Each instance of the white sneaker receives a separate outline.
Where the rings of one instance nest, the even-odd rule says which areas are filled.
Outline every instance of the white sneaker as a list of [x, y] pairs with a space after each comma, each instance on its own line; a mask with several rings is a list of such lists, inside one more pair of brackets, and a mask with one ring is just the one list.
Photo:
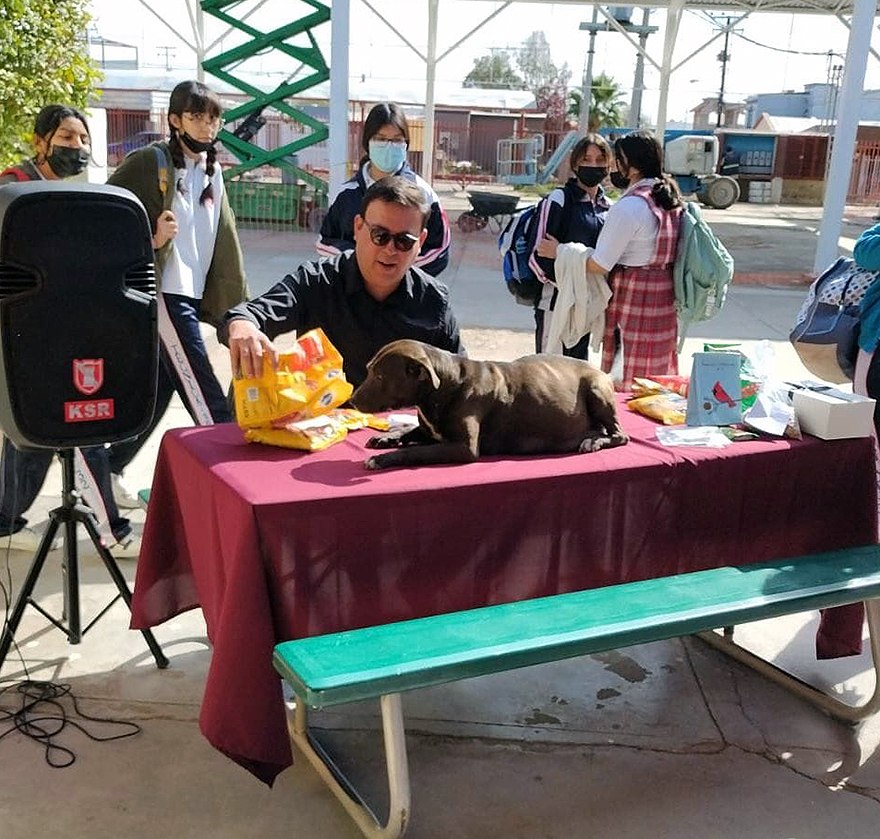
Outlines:
[[[10, 549], [31, 552], [36, 552], [40, 545], [49, 522], [45, 522], [35, 528], [26, 525], [11, 535], [0, 537], [0, 550]], [[50, 550], [56, 550], [62, 546], [62, 537], [59, 533], [55, 535]]]
[[116, 503], [119, 508], [130, 509], [135, 509], [141, 506], [136, 493], [131, 491], [124, 481], [121, 475], [115, 473], [111, 473], [111, 481], [113, 496]]
[[111, 554], [117, 558], [137, 558], [139, 554], [141, 546], [141, 538], [138, 534], [132, 533], [118, 542], [110, 548]]

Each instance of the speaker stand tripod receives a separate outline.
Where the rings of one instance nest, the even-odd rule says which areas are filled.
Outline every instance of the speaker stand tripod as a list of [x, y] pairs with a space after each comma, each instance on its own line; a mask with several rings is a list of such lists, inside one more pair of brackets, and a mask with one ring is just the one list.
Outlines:
[[[50, 512], [48, 525], [0, 639], [0, 668], [3, 665], [26, 606], [31, 605], [66, 635], [70, 644], [78, 644], [84, 635], [111, 607], [121, 596], [130, 610], [132, 594], [111, 552], [102, 543], [93, 511], [83, 503], [75, 486], [74, 448], [58, 450], [62, 466], [63, 489], [61, 506]], [[81, 626], [79, 590], [79, 568], [77, 548], [77, 523], [84, 526], [119, 593], [92, 620], [83, 630]], [[32, 594], [56, 534], [62, 523], [64, 524], [64, 557], [62, 563], [63, 595], [63, 613], [60, 621], [49, 614], [32, 599]], [[150, 630], [141, 631], [159, 669], [167, 668], [168, 661]]]

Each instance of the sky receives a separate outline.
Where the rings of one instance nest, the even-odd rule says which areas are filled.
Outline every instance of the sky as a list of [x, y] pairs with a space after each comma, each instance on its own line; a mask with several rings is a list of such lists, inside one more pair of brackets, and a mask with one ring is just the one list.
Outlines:
[[[849, 31], [834, 16], [757, 14], [745, 20], [729, 40], [724, 101], [740, 101], [755, 93], [803, 89], [804, 84], [827, 81], [829, 66], [828, 50], [838, 53], [830, 61], [843, 65]], [[519, 2], [507, 8], [437, 65], [437, 80], [460, 82], [473, 66], [474, 60], [496, 48], [518, 47], [533, 30], [545, 31], [555, 64], [567, 63], [572, 72], [572, 87], [581, 83], [590, 36], [578, 26], [592, 17], [592, 6]], [[138, 47], [142, 64], [164, 68], [168, 59], [172, 67], [193, 68], [192, 52], [138, 0], [92, 0], [93, 33]], [[425, 80], [424, 62], [360, 0], [351, 0], [350, 74], [352, 87], [364, 77], [374, 81]], [[668, 119], [690, 122], [690, 110], [704, 98], [719, 95], [723, 36], [673, 74], [670, 85]], [[484, 0], [441, 0], [438, 24], [438, 55], [446, 50], [501, 4]], [[619, 33], [597, 34], [592, 74], [607, 73], [621, 86], [628, 104], [633, 81], [635, 51]], [[371, 4], [424, 54], [427, 41], [427, 4], [421, 0], [370, 0]], [[673, 63], [682, 60], [718, 31], [703, 12], [686, 12], [682, 19]], [[247, 21], [266, 32], [312, 10], [299, 0], [266, 0]], [[292, 70], [291, 59], [275, 53], [251, 60], [248, 69], [266, 73], [266, 91], [278, 84], [278, 75]], [[182, 0], [151, 0], [150, 5], [180, 32], [191, 39], [191, 25]], [[643, 112], [653, 118], [657, 109], [659, 72], [646, 63]], [[648, 53], [660, 64], [665, 13], [655, 9], [649, 22], [661, 29], [648, 40]], [[869, 57], [865, 88], [880, 88], [880, 61]], [[330, 56], [330, 23], [314, 30], [327, 62]], [[206, 24], [209, 41], [222, 33], [227, 26], [207, 15]], [[256, 5], [258, 0], [244, 0], [238, 7], [239, 17]], [[232, 35], [221, 44], [228, 50], [241, 40]], [[872, 44], [880, 52], [880, 39], [875, 28]], [[634, 10], [634, 20], [641, 23], [641, 9]]]

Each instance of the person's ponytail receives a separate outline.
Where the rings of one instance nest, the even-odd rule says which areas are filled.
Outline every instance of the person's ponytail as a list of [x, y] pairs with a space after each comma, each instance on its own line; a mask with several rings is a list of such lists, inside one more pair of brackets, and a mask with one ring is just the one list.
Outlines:
[[659, 207], [665, 210], [670, 211], [681, 206], [683, 202], [680, 190], [674, 178], [666, 173], [661, 171], [658, 180], [652, 188], [652, 198]]
[[682, 197], [677, 184], [673, 178], [663, 171], [663, 154], [661, 146], [652, 133], [645, 131], [635, 131], [616, 139], [614, 149], [615, 157], [636, 170], [642, 178], [653, 178], [657, 180], [652, 189], [652, 197], [656, 205], [664, 210], [669, 211], [682, 206]]

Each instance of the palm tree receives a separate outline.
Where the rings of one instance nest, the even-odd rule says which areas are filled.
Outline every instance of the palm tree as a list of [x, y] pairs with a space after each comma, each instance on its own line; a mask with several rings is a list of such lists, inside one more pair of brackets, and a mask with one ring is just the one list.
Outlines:
[[[624, 122], [624, 112], [626, 105], [621, 88], [610, 76], [603, 73], [593, 78], [591, 86], [591, 104], [588, 125], [589, 131], [594, 131], [601, 127], [621, 127]], [[574, 89], [569, 91], [570, 105], [567, 113], [576, 119], [579, 115], [582, 97], [581, 91]]]

